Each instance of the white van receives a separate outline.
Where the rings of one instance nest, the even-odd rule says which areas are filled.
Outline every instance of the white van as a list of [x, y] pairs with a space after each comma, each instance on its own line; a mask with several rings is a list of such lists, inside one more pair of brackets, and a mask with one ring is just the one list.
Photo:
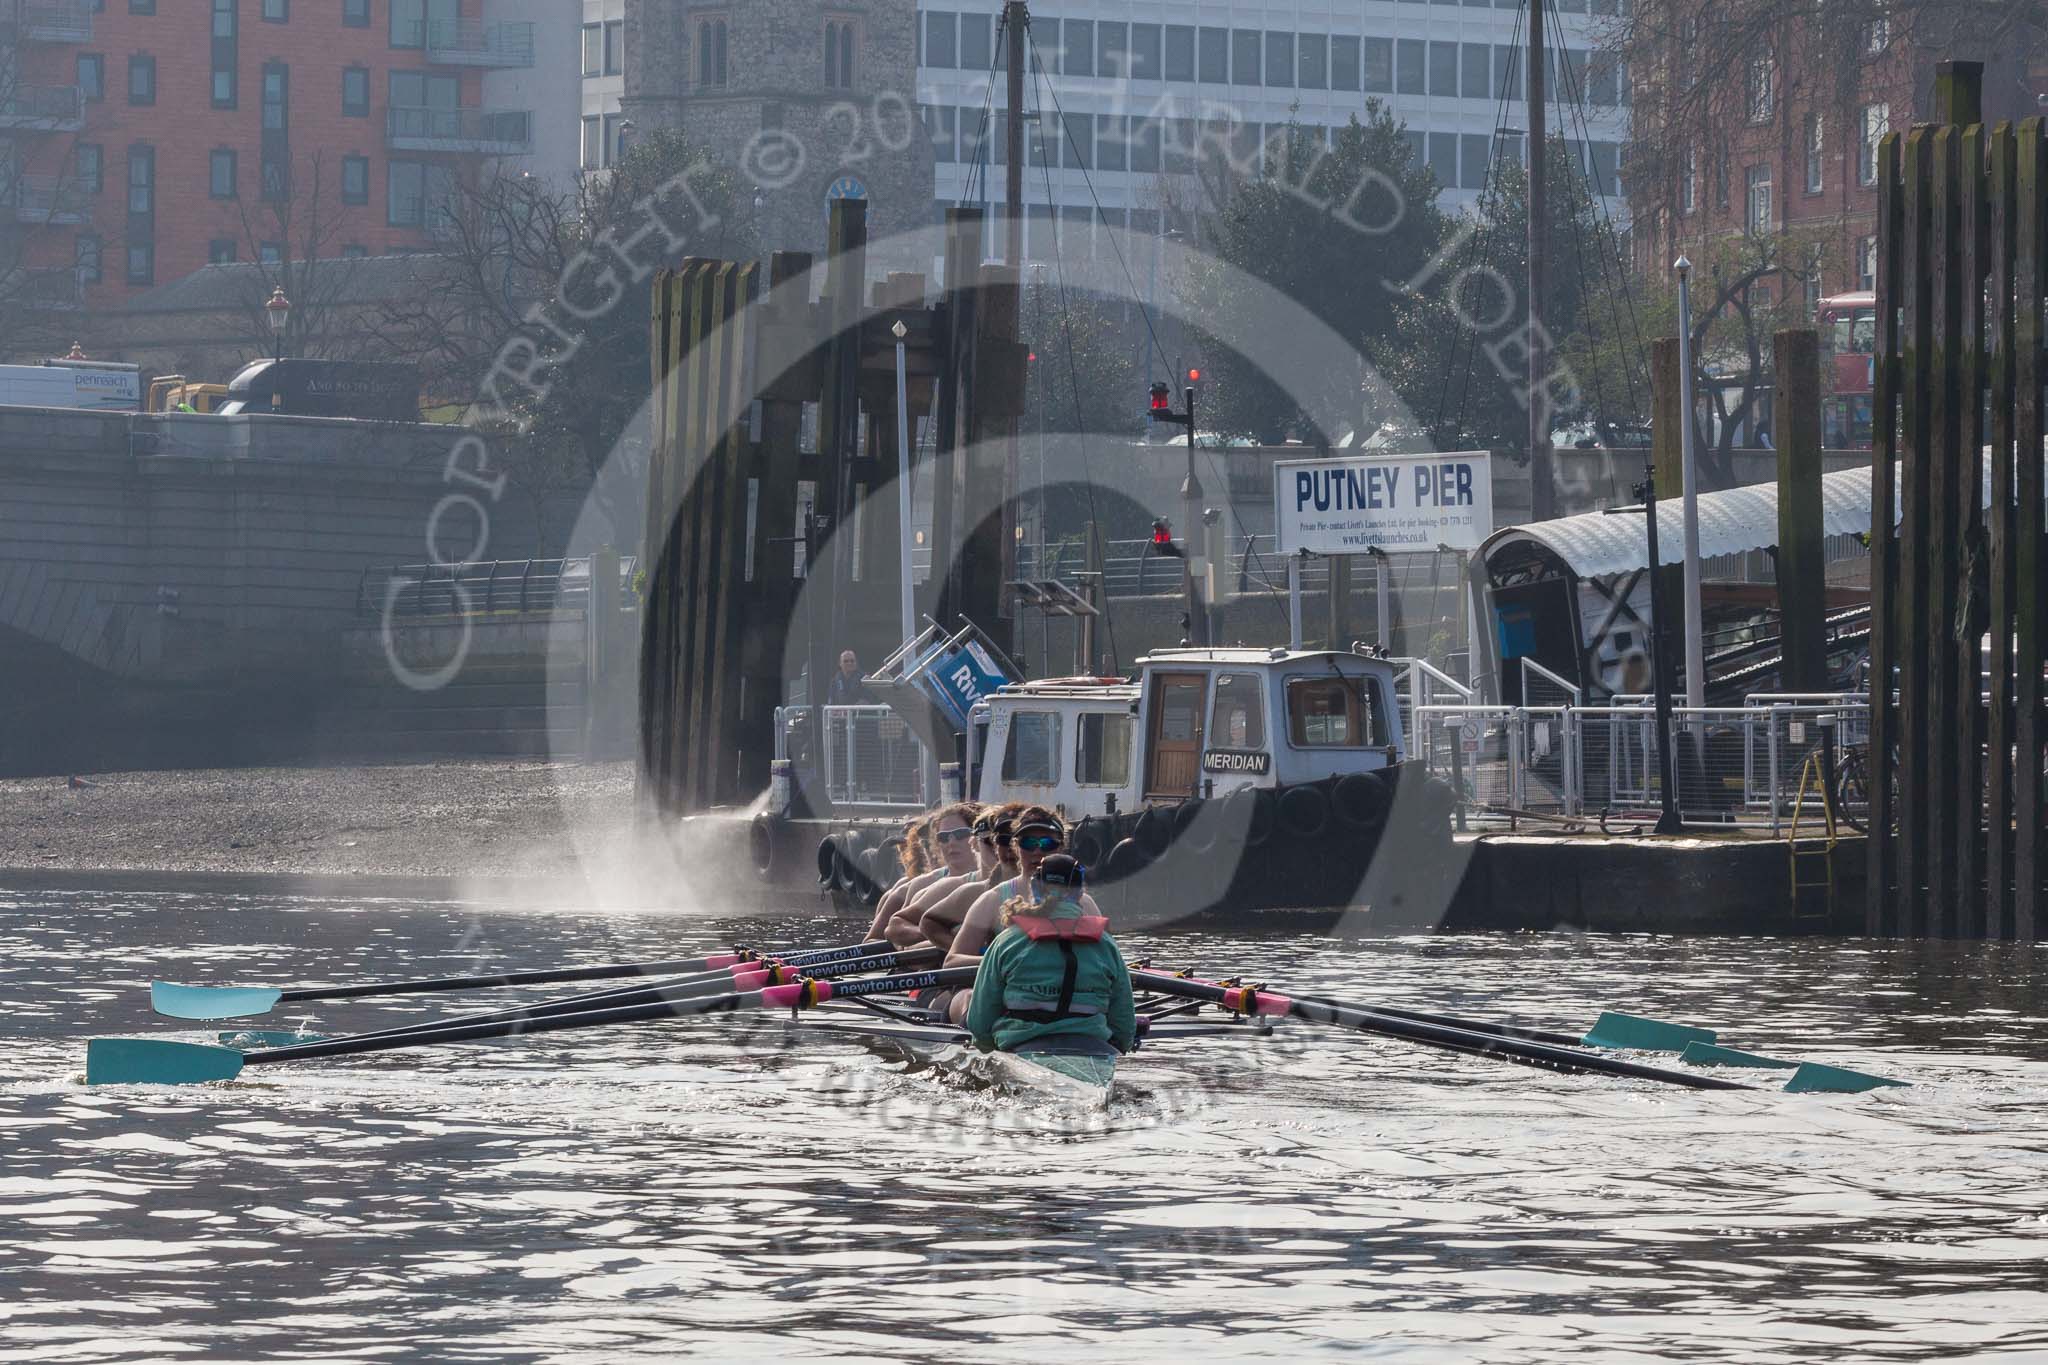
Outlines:
[[118, 362], [47, 360], [38, 365], [0, 365], [0, 404], [114, 411], [139, 412], [143, 408], [139, 365]]

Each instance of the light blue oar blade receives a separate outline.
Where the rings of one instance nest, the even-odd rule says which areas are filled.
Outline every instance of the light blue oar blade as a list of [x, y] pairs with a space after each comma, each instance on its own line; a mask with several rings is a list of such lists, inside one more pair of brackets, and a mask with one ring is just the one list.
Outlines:
[[228, 1048], [168, 1040], [164, 1039], [91, 1039], [88, 1044], [86, 1079], [89, 1085], [130, 1084], [190, 1084], [233, 1079], [243, 1068], [242, 1053]]
[[215, 1020], [264, 1014], [275, 1006], [281, 997], [281, 990], [265, 988], [188, 986], [164, 981], [153, 981], [151, 985], [151, 1006], [156, 1013], [172, 1017], [196, 1020]]
[[1860, 1093], [1882, 1087], [1904, 1086], [1908, 1083], [1848, 1069], [1809, 1062], [1800, 1065], [1783, 1088], [1789, 1093]]
[[277, 1030], [246, 1029], [216, 1034], [217, 1040], [221, 1045], [242, 1051], [287, 1046], [326, 1040], [324, 1035]]
[[1792, 1070], [1801, 1065], [1796, 1062], [1771, 1058], [1730, 1048], [1695, 1041], [1686, 1046], [1680, 1059], [1684, 1063], [1706, 1066], [1725, 1066], [1770, 1069]]
[[1601, 1014], [1593, 1027], [1582, 1039], [1583, 1046], [1611, 1049], [1682, 1053], [1693, 1042], [1715, 1044], [1718, 1036], [1715, 1031], [1609, 1011]]

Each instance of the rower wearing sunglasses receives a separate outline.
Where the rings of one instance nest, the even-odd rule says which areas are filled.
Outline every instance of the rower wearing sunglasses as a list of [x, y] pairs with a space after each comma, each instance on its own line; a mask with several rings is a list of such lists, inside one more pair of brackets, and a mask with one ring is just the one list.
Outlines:
[[979, 867], [974, 844], [974, 821], [982, 810], [976, 802], [959, 802], [942, 808], [928, 820], [929, 835], [941, 858], [939, 865], [915, 876], [902, 878], [882, 896], [867, 936], [870, 941], [883, 937], [892, 918], [924, 891], [943, 882], [959, 884], [985, 870]]
[[964, 873], [944, 878], [905, 898], [880, 932], [893, 946], [907, 949], [928, 943], [948, 949], [959, 926], [985, 891], [1013, 875], [1014, 852], [1007, 848], [1007, 819], [1023, 806], [1015, 804], [981, 809], [973, 820], [968, 844], [975, 864]]
[[[945, 966], [975, 966], [1003, 926], [1000, 914], [1005, 903], [1016, 897], [1038, 900], [1037, 875], [1045, 860], [1063, 850], [1066, 830], [1058, 815], [1044, 807], [1030, 806], [1018, 813], [1011, 826], [1010, 841], [1017, 861], [1016, 875], [985, 891], [971, 906], [952, 939]], [[948, 1014], [954, 1023], [965, 1023], [973, 992], [963, 989], [948, 1004]], [[1078, 890], [1074, 898], [1082, 913], [1098, 917], [1101, 911], [1086, 893]]]

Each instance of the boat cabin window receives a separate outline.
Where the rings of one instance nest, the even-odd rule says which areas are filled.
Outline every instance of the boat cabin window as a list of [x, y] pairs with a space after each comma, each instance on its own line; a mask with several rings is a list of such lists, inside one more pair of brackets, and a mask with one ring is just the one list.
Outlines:
[[1207, 736], [1207, 744], [1213, 748], [1262, 750], [1267, 742], [1264, 733], [1265, 711], [1262, 680], [1258, 673], [1221, 674], [1217, 679], [1211, 723]]
[[1383, 701], [1376, 678], [1331, 676], [1311, 678], [1290, 678], [1287, 683], [1287, 708], [1291, 743], [1298, 748], [1359, 748], [1385, 745], [1390, 742]]
[[1078, 723], [1077, 763], [1075, 781], [1080, 785], [1123, 786], [1129, 782], [1134, 718], [1127, 714], [1083, 713]]
[[1012, 713], [1009, 737], [1003, 760], [1002, 777], [1004, 781], [1030, 785], [1053, 785], [1059, 780], [1059, 751], [1060, 717], [1056, 711], [1020, 711]]

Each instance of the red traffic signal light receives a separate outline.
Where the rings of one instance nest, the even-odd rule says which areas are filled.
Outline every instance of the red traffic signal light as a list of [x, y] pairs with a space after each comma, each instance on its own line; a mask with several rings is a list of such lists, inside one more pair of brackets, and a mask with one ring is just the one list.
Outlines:
[[1151, 546], [1153, 553], [1165, 557], [1184, 557], [1180, 548], [1174, 544], [1169, 520], [1158, 517], [1153, 524]]
[[1191, 367], [1187, 372], [1187, 380], [1190, 385], [1199, 384], [1202, 378], [1202, 373], [1200, 369]]
[[1150, 388], [1150, 414], [1155, 419], [1162, 419], [1172, 416], [1171, 395], [1169, 387], [1164, 381], [1153, 383]]

